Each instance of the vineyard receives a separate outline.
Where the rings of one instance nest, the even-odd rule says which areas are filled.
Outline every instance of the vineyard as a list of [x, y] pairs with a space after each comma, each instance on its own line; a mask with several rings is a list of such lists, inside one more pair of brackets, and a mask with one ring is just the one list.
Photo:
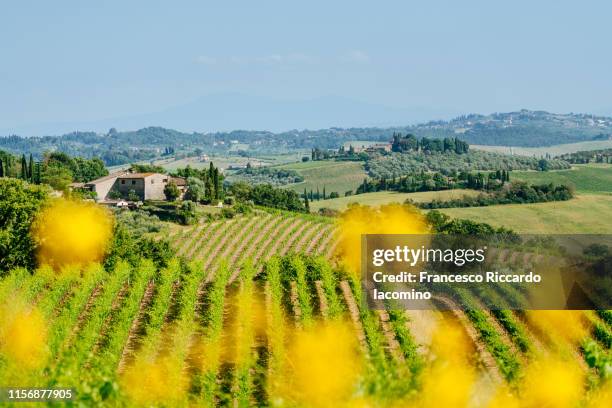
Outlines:
[[[438, 303], [461, 301], [467, 311], [371, 311], [363, 305], [359, 279], [336, 264], [335, 225], [320, 217], [257, 211], [253, 214], [209, 222], [175, 231], [170, 235], [177, 257], [162, 269], [145, 260], [136, 268], [120, 261], [111, 272], [95, 266], [58, 275], [44, 267], [32, 275], [24, 269], [14, 270], [0, 282], [0, 310], [12, 318], [0, 326], [0, 338], [7, 339], [0, 350], [0, 384], [75, 388], [77, 402], [87, 405], [148, 406], [377, 406], [414, 404], [418, 406], [508, 406], [512, 391], [522, 390], [524, 398], [535, 406], [570, 406], [588, 390], [589, 405], [608, 402], [604, 386], [611, 373], [612, 315], [608, 312], [539, 312], [489, 311], [479, 308], [470, 292], [460, 292], [458, 300], [436, 299]], [[546, 382], [557, 381], [558, 405], [547, 392]], [[19, 333], [20, 344], [12, 344], [7, 333]], [[19, 366], [6, 355], [18, 356]]]

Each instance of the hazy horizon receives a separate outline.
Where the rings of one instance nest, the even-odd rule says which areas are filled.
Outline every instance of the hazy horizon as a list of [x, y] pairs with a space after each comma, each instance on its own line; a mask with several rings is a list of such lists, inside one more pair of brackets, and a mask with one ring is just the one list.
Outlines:
[[273, 1], [236, 5], [189, 1], [180, 6], [142, 1], [90, 4], [68, 1], [35, 4], [25, 1], [4, 6], [0, 34], [0, 86], [5, 97], [0, 100], [0, 134], [50, 135], [79, 130], [133, 129], [148, 126], [164, 126], [186, 131], [204, 132], [245, 129], [277, 131], [308, 128], [382, 126], [401, 126], [473, 113], [485, 114], [526, 109], [563, 113], [575, 112], [612, 116], [612, 76], [612, 56], [608, 51], [612, 30], [607, 21], [612, 5], [599, 0], [586, 3], [518, 1], [506, 6], [485, 1], [408, 3], [310, 2], [304, 5]]

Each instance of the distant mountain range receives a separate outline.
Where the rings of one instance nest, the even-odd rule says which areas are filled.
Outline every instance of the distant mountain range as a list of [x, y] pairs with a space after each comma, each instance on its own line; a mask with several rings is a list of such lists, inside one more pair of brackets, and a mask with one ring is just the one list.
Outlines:
[[175, 129], [186, 133], [199, 132], [205, 133], [227, 131], [239, 129], [250, 130], [281, 132], [293, 129], [320, 129], [332, 127], [383, 127], [413, 124], [433, 119], [447, 119], [457, 115], [461, 111], [455, 111], [420, 107], [406, 108], [399, 108], [359, 101], [344, 97], [328, 96], [311, 99], [280, 99], [231, 93], [224, 93], [205, 96], [184, 104], [157, 112], [85, 122], [47, 123], [27, 125], [9, 128], [0, 128], [0, 134], [18, 134], [26, 136], [56, 135], [78, 131], [106, 132], [110, 127], [122, 130], [135, 130], [151, 126]]
[[[87, 157], [100, 156], [109, 165], [156, 158], [168, 147], [181, 154], [192, 154], [197, 151], [222, 154], [231, 151], [247, 150], [243, 154], [281, 153], [314, 147], [325, 148], [337, 148], [345, 142], [353, 140], [366, 140], [389, 141], [394, 133], [412, 133], [420, 137], [442, 138], [447, 137], [457, 137], [471, 144], [532, 147], [546, 146], [594, 140], [609, 140], [612, 136], [612, 118], [587, 114], [557, 114], [540, 111], [520, 110], [522, 111], [484, 115], [473, 114], [460, 116], [449, 121], [432, 121], [416, 125], [389, 127], [360, 127], [344, 128], [334, 127], [317, 130], [295, 130], [280, 132], [241, 130], [209, 133], [187, 132], [156, 126], [133, 131], [122, 131], [114, 129], [102, 132], [73, 132], [62, 136], [28, 137], [14, 136], [0, 137], [0, 148], [18, 154], [31, 153], [40, 158], [45, 151], [58, 150], [74, 155]], [[219, 110], [226, 111], [228, 106]]]
[[559, 114], [542, 111], [533, 111], [524, 109], [520, 111], [485, 115], [475, 114], [463, 115], [449, 121], [434, 121], [409, 127], [410, 131], [416, 134], [437, 137], [456, 135], [472, 144], [535, 147], [594, 140], [608, 140], [612, 135], [612, 117], [598, 116], [590, 114]]

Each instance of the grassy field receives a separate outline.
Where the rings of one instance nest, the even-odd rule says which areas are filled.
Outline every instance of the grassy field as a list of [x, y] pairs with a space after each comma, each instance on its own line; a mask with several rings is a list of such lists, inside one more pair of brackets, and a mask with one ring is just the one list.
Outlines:
[[499, 146], [477, 145], [471, 145], [470, 147], [474, 149], [499, 153], [541, 157], [547, 154], [553, 156], [581, 151], [599, 150], [600, 149], [612, 148], [612, 140], [607, 140], [603, 141], [590, 141], [541, 147], [521, 147]]
[[503, 226], [511, 228], [520, 233], [598, 233], [607, 234], [612, 232], [612, 195], [600, 194], [585, 194], [568, 201], [531, 204], [502, 205], [483, 207], [461, 208], [455, 208], [439, 210], [454, 218], [465, 218], [498, 226]]
[[297, 170], [303, 176], [305, 181], [301, 183], [292, 184], [286, 187], [302, 194], [304, 189], [316, 191], [318, 186], [321, 194], [324, 186], [327, 194], [335, 191], [342, 195], [349, 190], [355, 190], [363, 181], [366, 176], [362, 163], [358, 162], [313, 161], [309, 161], [278, 166], [280, 168]]
[[343, 210], [350, 204], [355, 203], [359, 203], [363, 205], [378, 206], [391, 203], [402, 203], [409, 198], [416, 202], [428, 202], [435, 199], [444, 200], [455, 198], [459, 198], [465, 195], [475, 195], [479, 193], [474, 190], [456, 189], [458, 190], [452, 190], [410, 193], [401, 193], [385, 191], [356, 195], [334, 199], [316, 201], [310, 202], [311, 211], [317, 211], [321, 208], [329, 208], [337, 210]]
[[573, 185], [577, 192], [592, 193], [604, 192], [608, 193], [612, 192], [612, 165], [602, 164], [590, 164], [588, 165], [575, 165], [571, 170], [562, 170], [545, 172], [525, 171], [527, 172], [519, 171], [512, 172], [511, 177], [514, 179], [522, 180], [534, 184], [551, 183]]

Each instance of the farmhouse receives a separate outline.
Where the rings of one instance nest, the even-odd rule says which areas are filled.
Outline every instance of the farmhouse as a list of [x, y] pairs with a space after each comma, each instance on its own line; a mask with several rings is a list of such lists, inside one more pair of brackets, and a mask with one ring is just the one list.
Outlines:
[[392, 148], [392, 147], [391, 143], [374, 143], [376, 144], [357, 146], [353, 147], [354, 152], [356, 153], [367, 152], [365, 153], [387, 152], [391, 152]]
[[185, 179], [158, 173], [133, 173], [124, 171], [113, 173], [85, 184], [83, 187], [96, 193], [98, 201], [105, 202], [121, 197], [126, 198], [130, 195], [137, 195], [141, 201], [148, 200], [166, 200], [164, 189], [169, 182], [175, 183], [181, 193], [181, 198], [187, 188]]

